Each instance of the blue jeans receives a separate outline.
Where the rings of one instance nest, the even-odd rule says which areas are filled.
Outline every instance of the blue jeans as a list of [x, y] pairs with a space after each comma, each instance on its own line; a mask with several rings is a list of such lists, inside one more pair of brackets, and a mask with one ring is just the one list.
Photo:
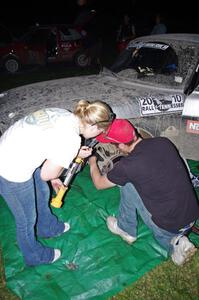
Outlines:
[[142, 200], [132, 183], [128, 183], [124, 186], [120, 187], [121, 198], [120, 201], [119, 212], [117, 218], [119, 227], [133, 237], [137, 237], [137, 211], [141, 217], [143, 221], [151, 230], [155, 238], [160, 244], [164, 248], [167, 250], [169, 254], [173, 251], [173, 247], [170, 242], [173, 237], [178, 235], [176, 233], [172, 233], [160, 228], [152, 221], [152, 217], [151, 215], [144, 205]]
[[52, 261], [54, 257], [54, 249], [42, 245], [36, 238], [36, 232], [39, 237], [49, 238], [58, 235], [64, 231], [64, 222], [59, 222], [56, 216], [52, 214], [49, 205], [50, 190], [47, 182], [43, 181], [40, 176], [40, 169], [38, 168], [34, 173], [32, 178], [26, 182], [18, 183], [9, 181], [0, 176], [0, 194], [2, 195], [15, 218], [16, 226], [16, 234], [19, 247], [22, 252], [26, 265], [36, 265], [48, 263]]

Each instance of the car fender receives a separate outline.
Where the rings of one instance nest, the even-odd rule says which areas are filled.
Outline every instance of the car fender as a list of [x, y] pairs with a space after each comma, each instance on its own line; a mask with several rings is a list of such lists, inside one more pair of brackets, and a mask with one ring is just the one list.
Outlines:
[[186, 98], [183, 109], [182, 115], [186, 117], [192, 117], [199, 118], [199, 91], [198, 91], [191, 94]]
[[19, 61], [20, 63], [20, 60], [18, 56], [14, 54], [9, 54], [11, 53], [4, 55], [1, 59], [3, 65], [5, 61], [10, 58], [13, 58]]

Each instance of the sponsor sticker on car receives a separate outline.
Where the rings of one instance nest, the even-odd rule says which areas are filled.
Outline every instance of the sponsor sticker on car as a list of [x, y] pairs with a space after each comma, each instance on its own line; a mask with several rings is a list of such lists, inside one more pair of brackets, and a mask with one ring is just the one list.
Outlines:
[[159, 97], [150, 96], [146, 97], [139, 97], [138, 99], [140, 108], [140, 112], [143, 116], [160, 114], [161, 113], [165, 113], [182, 111], [184, 103], [184, 99], [182, 95], [177, 94], [173, 95], [172, 95], [164, 97], [165, 96]]
[[186, 130], [188, 133], [199, 134], [199, 121], [195, 120], [187, 120], [186, 129]]
[[134, 40], [132, 41], [128, 44], [127, 49], [132, 49], [130, 48], [135, 47], [137, 49], [144, 48], [142, 47], [146, 48], [150, 48], [162, 50], [165, 50], [169, 48], [169, 45], [164, 44], [160, 43], [146, 42], [134, 42]]

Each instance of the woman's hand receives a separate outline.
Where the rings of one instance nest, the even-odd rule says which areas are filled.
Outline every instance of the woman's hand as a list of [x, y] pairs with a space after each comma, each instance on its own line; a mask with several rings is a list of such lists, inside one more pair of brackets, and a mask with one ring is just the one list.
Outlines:
[[92, 150], [94, 149], [87, 147], [89, 146], [82, 146], [79, 151], [78, 156], [83, 159], [88, 157], [92, 154]]
[[51, 184], [53, 188], [56, 193], [56, 195], [63, 184], [61, 180], [58, 178], [55, 179], [52, 179], [51, 182]]

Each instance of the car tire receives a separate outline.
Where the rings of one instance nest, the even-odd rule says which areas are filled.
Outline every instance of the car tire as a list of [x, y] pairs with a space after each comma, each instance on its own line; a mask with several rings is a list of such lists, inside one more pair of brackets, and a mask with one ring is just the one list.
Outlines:
[[20, 68], [20, 63], [18, 59], [14, 57], [8, 57], [4, 62], [4, 68], [6, 71], [7, 72], [13, 74], [14, 74], [18, 72]]
[[90, 65], [91, 61], [90, 57], [87, 55], [85, 51], [80, 51], [82, 52], [79, 52], [75, 55], [74, 62], [76, 66], [83, 68], [88, 67]]

